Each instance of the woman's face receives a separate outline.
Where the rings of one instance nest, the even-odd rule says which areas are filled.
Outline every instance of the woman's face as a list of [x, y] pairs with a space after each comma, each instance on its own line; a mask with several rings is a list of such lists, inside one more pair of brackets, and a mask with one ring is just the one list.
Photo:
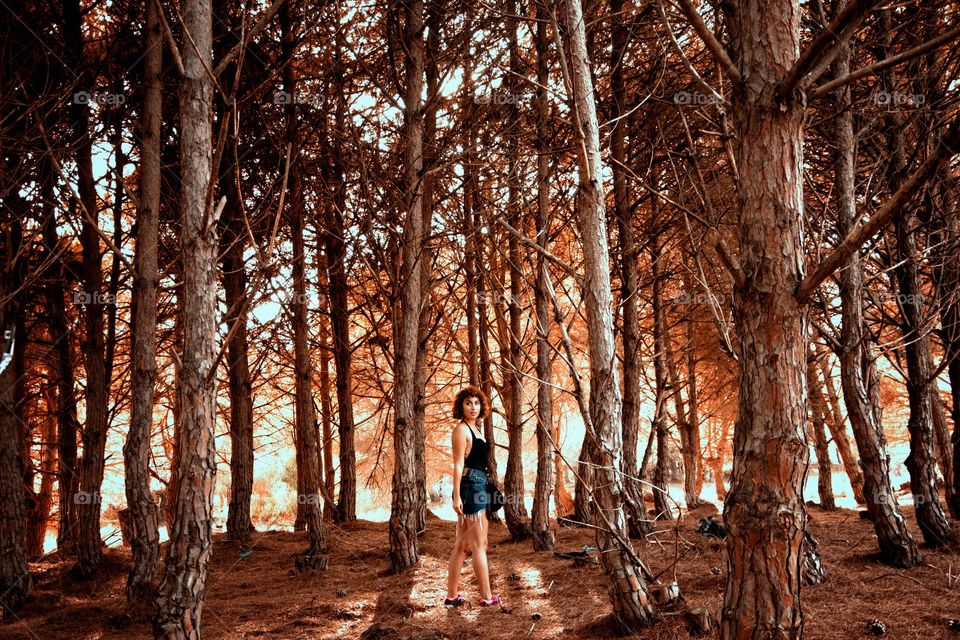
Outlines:
[[476, 420], [481, 412], [482, 406], [480, 398], [476, 397], [469, 397], [463, 400], [463, 411], [465, 418], [472, 420]]

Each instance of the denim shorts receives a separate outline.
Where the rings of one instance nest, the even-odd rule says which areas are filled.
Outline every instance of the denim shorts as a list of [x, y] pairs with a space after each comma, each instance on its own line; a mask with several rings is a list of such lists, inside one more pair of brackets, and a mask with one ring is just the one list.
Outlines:
[[466, 468], [466, 473], [460, 478], [460, 496], [463, 503], [463, 513], [465, 517], [473, 516], [478, 519], [480, 512], [486, 509], [489, 504], [489, 495], [487, 491], [487, 481], [488, 477], [485, 472], [470, 468]]

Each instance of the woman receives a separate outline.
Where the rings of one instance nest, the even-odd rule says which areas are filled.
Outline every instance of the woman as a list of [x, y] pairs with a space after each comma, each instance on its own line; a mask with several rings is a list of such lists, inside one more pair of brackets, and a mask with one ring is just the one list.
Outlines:
[[476, 433], [476, 421], [488, 414], [488, 400], [481, 390], [473, 386], [468, 386], [459, 392], [454, 402], [453, 417], [460, 421], [453, 431], [452, 437], [454, 486], [453, 491], [453, 508], [458, 515], [457, 532], [453, 550], [449, 560], [446, 605], [457, 606], [463, 604], [464, 598], [457, 590], [463, 564], [467, 552], [472, 550], [472, 564], [479, 583], [481, 607], [501, 603], [499, 596], [493, 595], [491, 591], [486, 553], [488, 524], [486, 510], [490, 497], [486, 490], [488, 444]]

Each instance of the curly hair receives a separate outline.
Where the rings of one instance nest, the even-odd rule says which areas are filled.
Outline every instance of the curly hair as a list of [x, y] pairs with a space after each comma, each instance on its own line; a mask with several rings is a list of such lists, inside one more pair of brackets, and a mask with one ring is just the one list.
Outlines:
[[454, 418], [460, 420], [464, 420], [463, 404], [467, 399], [476, 397], [480, 400], [481, 408], [478, 418], [483, 418], [487, 416], [489, 411], [489, 404], [486, 396], [480, 388], [469, 384], [458, 393], [454, 402], [453, 413]]

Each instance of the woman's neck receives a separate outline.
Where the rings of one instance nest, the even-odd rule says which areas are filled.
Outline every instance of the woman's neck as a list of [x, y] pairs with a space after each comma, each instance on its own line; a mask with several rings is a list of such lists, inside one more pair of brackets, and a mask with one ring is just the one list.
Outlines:
[[476, 420], [471, 420], [464, 418], [464, 422], [472, 428], [476, 428]]

